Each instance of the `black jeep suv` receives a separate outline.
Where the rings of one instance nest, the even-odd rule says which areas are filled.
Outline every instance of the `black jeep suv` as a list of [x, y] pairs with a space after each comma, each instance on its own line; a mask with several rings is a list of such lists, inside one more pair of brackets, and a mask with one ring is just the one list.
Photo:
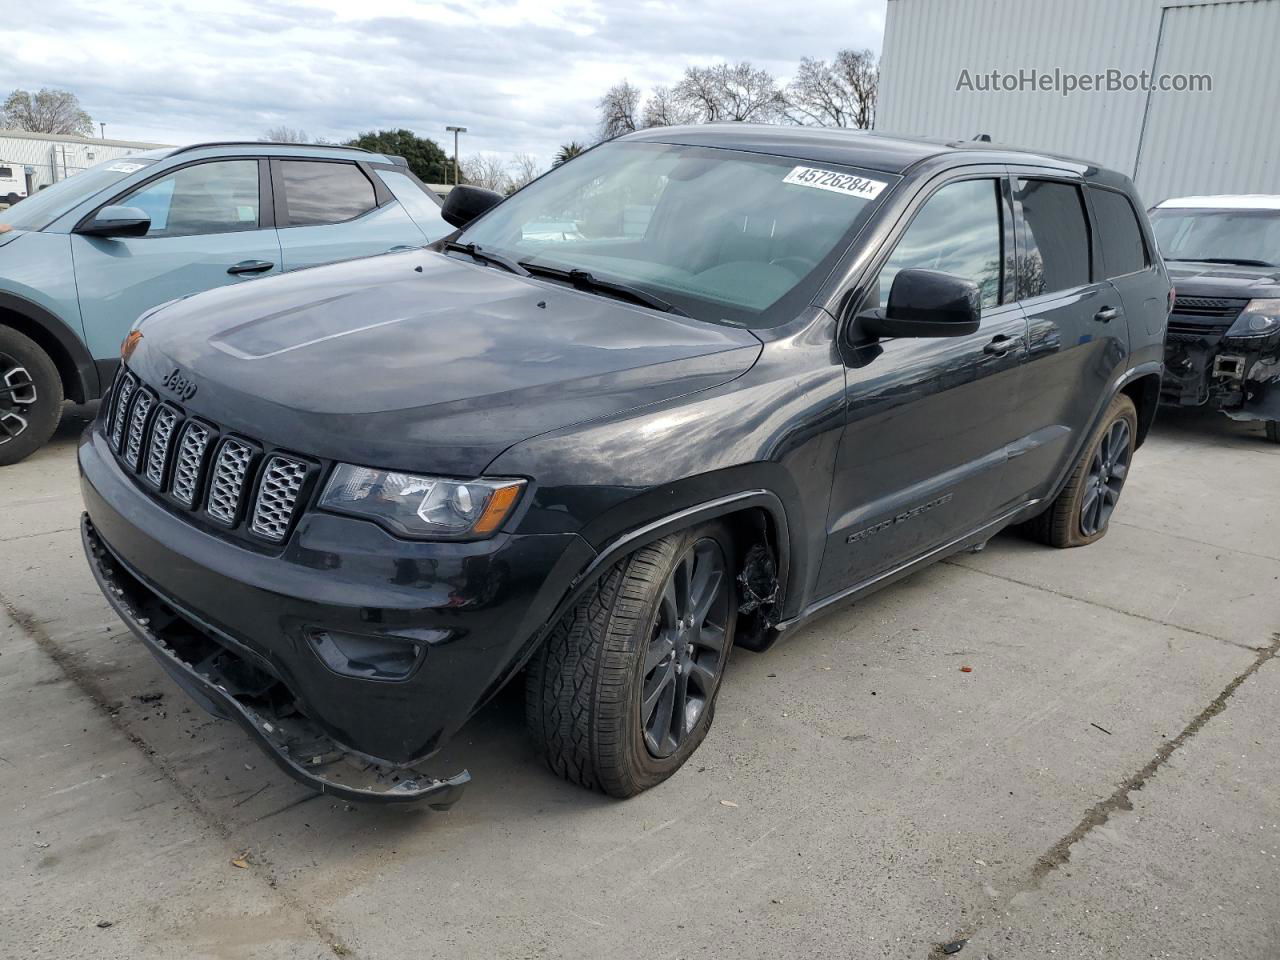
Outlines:
[[1165, 376], [1161, 399], [1173, 406], [1208, 406], [1240, 421], [1260, 421], [1269, 440], [1280, 443], [1280, 196], [1239, 196], [1174, 197], [1151, 210], [1151, 222], [1177, 291], [1167, 333]]
[[348, 798], [453, 803], [469, 777], [425, 774], [421, 766], [487, 699], [524, 670], [531, 735], [555, 773], [620, 797], [668, 778], [704, 739], [731, 647], [761, 650], [807, 618], [1019, 524], [1048, 545], [1077, 546], [1101, 538], [1158, 403], [1170, 285], [1129, 179], [1087, 163], [976, 144], [736, 124], [650, 130], [597, 146], [503, 201], [475, 188], [456, 188], [444, 211], [460, 230], [432, 248], [312, 269], [170, 303], [143, 317], [124, 344], [122, 371], [80, 449], [88, 559], [108, 599], [180, 684], [207, 708], [242, 724], [291, 776]]

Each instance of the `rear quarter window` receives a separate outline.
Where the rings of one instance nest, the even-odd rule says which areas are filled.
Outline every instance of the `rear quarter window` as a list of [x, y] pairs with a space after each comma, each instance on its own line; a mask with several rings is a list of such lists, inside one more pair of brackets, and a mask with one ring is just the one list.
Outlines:
[[1090, 187], [1090, 194], [1098, 229], [1104, 271], [1107, 277], [1118, 277], [1144, 269], [1149, 263], [1149, 255], [1135, 208], [1127, 196], [1117, 191]]

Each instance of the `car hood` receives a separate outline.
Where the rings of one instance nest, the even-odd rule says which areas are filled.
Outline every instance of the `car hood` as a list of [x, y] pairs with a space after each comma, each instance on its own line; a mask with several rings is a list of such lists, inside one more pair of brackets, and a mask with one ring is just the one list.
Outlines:
[[1166, 262], [1166, 267], [1179, 295], [1191, 296], [1237, 298], [1271, 298], [1280, 297], [1280, 267], [1255, 267], [1197, 262]]
[[[424, 250], [314, 268], [224, 287], [168, 304], [144, 317], [129, 366], [161, 395], [226, 428], [299, 453], [391, 468], [474, 475], [510, 445], [540, 433], [716, 386], [751, 368], [762, 343], [747, 330], [679, 317]], [[176, 369], [177, 394], [161, 384]]]

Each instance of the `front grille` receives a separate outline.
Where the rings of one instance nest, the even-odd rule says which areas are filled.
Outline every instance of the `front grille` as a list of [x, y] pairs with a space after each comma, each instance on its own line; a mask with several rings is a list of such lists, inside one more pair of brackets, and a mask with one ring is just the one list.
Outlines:
[[228, 433], [209, 421], [192, 417], [174, 404], [164, 402], [132, 373], [121, 369], [103, 429], [114, 452], [138, 483], [195, 523], [211, 523], [230, 535], [275, 544], [284, 543], [319, 469], [312, 461], [264, 448], [253, 440]]
[[126, 374], [120, 380], [118, 385], [112, 412], [110, 431], [110, 439], [111, 445], [117, 452], [121, 448], [125, 427], [125, 422], [129, 404], [138, 382], [131, 374]]
[[229, 526], [235, 523], [245, 482], [253, 456], [253, 450], [247, 445], [233, 438], [227, 438], [223, 442], [215, 459], [206, 509], [209, 515], [220, 522]]
[[1239, 314], [1248, 301], [1244, 299], [1176, 296], [1172, 313], [1190, 316], [1231, 318]]
[[251, 523], [251, 530], [267, 539], [278, 542], [284, 539], [292, 519], [298, 497], [308, 473], [307, 464], [278, 455], [270, 457], [264, 468]]
[[158, 488], [162, 487], [173, 437], [181, 415], [175, 408], [163, 404], [156, 413], [146, 463], [145, 476], [152, 485]]
[[150, 391], [142, 390], [132, 406], [129, 418], [128, 431], [124, 455], [125, 462], [133, 470], [138, 469], [144, 436], [151, 410], [157, 398]]
[[1224, 332], [1225, 328], [1222, 324], [1208, 322], [1170, 318], [1167, 329], [1171, 339], [1195, 339], [1218, 336]]
[[186, 506], [193, 505], [203, 470], [205, 456], [212, 432], [198, 421], [190, 420], [184, 430], [177, 457], [172, 488], [173, 497]]

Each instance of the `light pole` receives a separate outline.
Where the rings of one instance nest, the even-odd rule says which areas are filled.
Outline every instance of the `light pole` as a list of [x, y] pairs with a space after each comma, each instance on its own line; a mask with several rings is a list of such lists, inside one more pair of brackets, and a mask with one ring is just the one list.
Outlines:
[[100, 122], [100, 139], [105, 140], [105, 122]]
[[447, 125], [445, 131], [454, 133], [454, 186], [458, 185], [459, 181], [459, 167], [458, 136], [460, 133], [467, 132], [467, 128], [463, 126]]

